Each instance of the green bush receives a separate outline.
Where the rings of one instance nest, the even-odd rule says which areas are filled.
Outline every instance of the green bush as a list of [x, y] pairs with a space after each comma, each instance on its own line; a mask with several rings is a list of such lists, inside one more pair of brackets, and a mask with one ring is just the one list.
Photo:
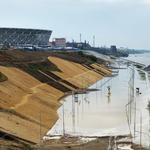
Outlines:
[[83, 57], [84, 55], [82, 51], [78, 51], [78, 54]]
[[29, 150], [36, 150], [36, 148], [31, 147], [29, 144], [23, 143], [22, 144], [23, 146]]
[[111, 56], [110, 58], [112, 59], [116, 59], [116, 58]]
[[8, 80], [8, 79], [5, 75], [0, 72], [0, 82], [2, 82]]
[[97, 57], [94, 56], [94, 55], [91, 55], [87, 56], [89, 59], [95, 62], [97, 62]]
[[140, 65], [134, 65], [138, 68], [141, 69], [143, 67]]

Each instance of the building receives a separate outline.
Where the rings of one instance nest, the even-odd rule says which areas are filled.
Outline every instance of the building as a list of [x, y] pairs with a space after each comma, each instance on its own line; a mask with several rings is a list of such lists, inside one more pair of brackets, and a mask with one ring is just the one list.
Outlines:
[[117, 51], [115, 44], [114, 46], [113, 44], [110, 48], [111, 53], [116, 53]]
[[48, 45], [49, 39], [51, 35], [52, 31], [50, 30], [31, 29], [15, 28], [0, 28], [0, 44], [3, 45], [7, 46], [7, 45], [11, 46], [28, 45], [32, 46], [33, 45], [39, 46], [44, 45]]
[[53, 38], [52, 44], [53, 46], [62, 47], [66, 47], [66, 39], [64, 38]]
[[128, 49], [129, 48], [120, 47], [119, 50], [127, 51]]
[[88, 42], [87, 44], [85, 40], [84, 44], [83, 42], [75, 42], [73, 41], [72, 43], [68, 42], [66, 44], [67, 47], [82, 48], [86, 48], [91, 47]]

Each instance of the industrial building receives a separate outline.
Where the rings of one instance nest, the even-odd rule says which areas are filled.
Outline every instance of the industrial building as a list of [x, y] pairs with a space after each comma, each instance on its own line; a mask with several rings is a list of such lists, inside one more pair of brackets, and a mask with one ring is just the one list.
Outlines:
[[87, 44], [86, 41], [84, 43], [80, 42], [76, 42], [72, 41], [74, 42], [69, 43], [71, 42], [67, 42], [66, 45], [68, 47], [81, 48], [86, 48], [91, 47], [88, 42]]
[[66, 47], [66, 39], [64, 38], [53, 38], [52, 43], [53, 46], [60, 47], [64, 47], [62, 48]]
[[110, 48], [111, 53], [116, 53], [117, 51], [115, 44], [114, 46], [113, 44]]
[[51, 30], [32, 29], [15, 28], [0, 28], [0, 45], [4, 45], [7, 46], [7, 45], [11, 46], [28, 45], [32, 46], [35, 45], [37, 46], [48, 45], [49, 40], [52, 32]]

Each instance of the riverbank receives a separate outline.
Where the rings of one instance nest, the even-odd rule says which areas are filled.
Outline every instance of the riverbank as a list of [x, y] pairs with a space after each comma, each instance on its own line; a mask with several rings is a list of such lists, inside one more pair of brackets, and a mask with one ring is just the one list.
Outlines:
[[[74, 150], [94, 150], [117, 149], [122, 150], [120, 149], [127, 150], [138, 150], [140, 149], [140, 145], [132, 143], [129, 139], [130, 139], [129, 135], [121, 135], [119, 136], [112, 136], [94, 137], [76, 137], [66, 136], [65, 138], [63, 137], [56, 137], [51, 139], [48, 137], [46, 138], [42, 144], [43, 144], [43, 150], [50, 150], [48, 149], [55, 150], [60, 150], [60, 148], [63, 150], [69, 150], [67, 149]], [[40, 145], [36, 145], [35, 148], [38, 150], [40, 150]], [[147, 150], [146, 148], [142, 147], [141, 150]]]
[[[72, 91], [76, 92], [78, 88], [79, 89], [83, 89], [93, 84], [104, 77], [111, 74], [111, 71], [97, 63], [90, 62], [90, 61], [83, 58], [76, 53], [72, 52], [68, 53], [62, 52], [58, 53], [46, 52], [8, 51], [2, 51], [0, 57], [4, 59], [0, 59], [0, 70], [3, 74], [7, 76], [8, 80], [0, 83], [0, 108], [1, 106], [0, 118], [2, 121], [0, 125], [1, 131], [2, 136], [8, 133], [12, 133], [15, 131], [19, 131], [13, 136], [32, 143], [40, 143], [40, 136], [44, 136], [54, 125], [58, 118], [57, 109], [62, 105], [60, 101], [67, 92]], [[40, 133], [40, 124], [41, 128], [42, 133]]]
[[[53, 66], [53, 71], [48, 72], [47, 70], [36, 70], [32, 71], [26, 70], [26, 67], [23, 68], [24, 72], [18, 67], [19, 69], [4, 66], [0, 68], [4, 72], [7, 74], [9, 80], [1, 85], [2, 90], [0, 94], [2, 100], [5, 108], [1, 109], [1, 120], [6, 123], [4, 131], [10, 133], [14, 131], [20, 129], [16, 137], [25, 137], [31, 140], [40, 140], [40, 112], [41, 114], [42, 132], [42, 136], [44, 136], [46, 132], [53, 123], [57, 121], [53, 119], [59, 118], [56, 114], [57, 110], [61, 105], [60, 101], [73, 92], [70, 91], [77, 91], [82, 93], [83, 89], [86, 88], [101, 79], [102, 79], [109, 74], [108, 69], [96, 63], [89, 66], [85, 60], [76, 57], [72, 58], [72, 54], [68, 54], [67, 58], [62, 53], [58, 54], [51, 54], [56, 57], [53, 57], [48, 54], [38, 53], [37, 55], [38, 59], [34, 59], [31, 66], [35, 67], [37, 62], [44, 62], [44, 59], [50, 56], [49, 59], [51, 61], [51, 65], [54, 63], [58, 65]], [[59, 140], [49, 140], [43, 141], [43, 145], [44, 149], [49, 149], [49, 145], [53, 149], [60, 149], [60, 147], [67, 149], [85, 149], [87, 150], [103, 148], [102, 149], [114, 148], [116, 142], [122, 144], [126, 144], [130, 145], [132, 141], [124, 140], [123, 136], [119, 137], [113, 136], [104, 137], [92, 138], [94, 140], [89, 139], [89, 137], [74, 137], [74, 138], [67, 136], [65, 140], [63, 137]], [[10, 66], [30, 66], [25, 61], [31, 61], [31, 56], [27, 54], [28, 57], [22, 58], [23, 62], [11, 61], [7, 59], [6, 64]], [[9, 144], [13, 147], [18, 150], [26, 148], [21, 147], [17, 147], [15, 142]], [[18, 52], [19, 56], [23, 57], [24, 53]], [[23, 112], [21, 116], [17, 118], [14, 117], [21, 114], [19, 112]], [[6, 147], [9, 147], [8, 142], [4, 142]], [[135, 145], [137, 146], [133, 149], [139, 149], [139, 145]], [[12, 109], [7, 109], [7, 106], [10, 102], [10, 106], [8, 108]], [[43, 57], [39, 60], [39, 54]], [[39, 143], [35, 147], [39, 149]], [[60, 58], [65, 58], [69, 60], [63, 60]], [[4, 101], [2, 97], [2, 96], [6, 96]], [[9, 125], [12, 130], [7, 129]], [[43, 122], [48, 122], [48, 126]], [[0, 63], [3, 65], [5, 61]], [[17, 55], [14, 52], [13, 56]], [[16, 109], [19, 113], [16, 114]], [[33, 53], [30, 53], [32, 56], [33, 58]], [[5, 116], [2, 118], [2, 114]], [[119, 141], [121, 138], [123, 141]], [[29, 124], [31, 127], [28, 128]], [[27, 115], [27, 118], [24, 117]], [[62, 71], [60, 71], [62, 67]], [[68, 91], [66, 90], [71, 89]], [[60, 55], [60, 57], [57, 56]], [[75, 74], [72, 73], [75, 72]], [[13, 119], [10, 118], [13, 117]], [[33, 122], [33, 124], [30, 123]]]
[[[91, 144], [91, 148], [96, 149], [100, 149], [96, 146], [102, 147], [102, 149], [114, 149], [116, 145], [115, 144], [109, 145], [110, 141], [117, 143], [118, 148], [123, 149], [132, 149], [130, 148], [137, 150], [135, 149], [140, 149], [140, 143], [138, 136], [140, 135], [137, 135], [136, 138], [136, 142], [134, 140], [134, 139], [128, 136], [127, 135], [127, 139], [123, 138], [121, 138], [121, 141], [118, 141], [118, 137], [117, 140], [114, 140], [117, 136], [108, 137], [106, 141], [105, 142], [103, 141], [103, 137], [98, 137], [93, 141], [88, 141], [88, 139], [90, 137], [84, 136], [84, 137], [88, 142], [88, 144], [86, 142], [85, 146], [86, 145]], [[86, 148], [84, 146], [84, 144], [82, 144], [82, 141], [80, 136], [78, 140], [77, 141], [79, 142], [79, 139], [81, 140], [80, 143], [81, 141], [80, 145], [79, 143], [73, 143], [69, 141], [71, 141], [71, 137], [70, 139], [67, 137], [65, 142], [61, 142], [61, 139], [56, 141], [54, 140], [57, 144], [57, 141], [64, 149], [73, 149], [77, 148], [80, 149], [88, 149], [88, 147]], [[142, 86], [139, 86], [142, 93], [143, 94], [139, 95], [137, 99], [139, 99], [140, 100], [138, 105], [141, 104], [142, 101], [145, 103], [146, 102], [145, 97], [144, 95], [146, 90], [145, 89], [145, 83], [143, 79], [138, 81], [143, 82], [143, 84], [140, 84]], [[145, 146], [145, 141], [147, 140], [147, 136], [145, 139], [143, 137], [142, 141], [142, 145]], [[45, 144], [49, 145], [48, 144], [49, 140], [47, 141], [44, 142], [46, 143], [43, 143], [43, 147], [46, 146]], [[113, 105], [110, 105], [113, 101], [113, 99], [110, 99], [109, 103], [110, 107], [111, 106]], [[58, 144], [58, 147], [54, 143], [54, 146], [56, 149], [60, 146]], [[95, 145], [92, 145], [95, 141], [96, 141], [99, 140]], [[101, 142], [104, 142], [105, 144], [106, 147], [103, 147], [103, 144]], [[134, 78], [140, 78], [140, 74]], [[110, 120], [109, 121], [110, 125], [112, 121], [114, 122], [114, 120]], [[137, 145], [133, 143], [132, 144], [133, 140], [136, 143], [138, 143]], [[137, 121], [137, 127], [139, 127], [139, 123]], [[144, 108], [145, 110], [147, 107], [146, 105], [146, 108], [144, 103]], [[89, 104], [90, 111], [89, 109], [90, 113], [91, 112], [91, 108]], [[148, 148], [142, 148], [141, 149], [145, 150]], [[76, 127], [76, 132], [78, 133], [77, 129]], [[120, 134], [124, 132], [122, 131], [121, 131]], [[125, 73], [130, 72], [130, 70]], [[121, 86], [117, 85], [119, 89], [119, 87]], [[97, 105], [99, 104], [97, 100]], [[137, 118], [138, 116], [140, 114], [137, 114]], [[136, 87], [138, 84], [136, 84], [135, 89]], [[102, 96], [100, 95], [99, 95], [100, 98]], [[143, 119], [144, 123], [146, 122]], [[137, 72], [136, 70], [135, 68], [135, 72]], [[142, 99], [142, 95], [144, 96]], [[66, 106], [65, 104], [65, 107], [67, 110]], [[125, 74], [124, 72], [122, 75]], [[117, 100], [117, 96], [116, 99], [114, 100]], [[111, 107], [110, 108], [109, 106], [110, 110], [111, 110]], [[128, 74], [124, 75], [127, 76], [127, 75]], [[122, 79], [125, 80], [125, 79], [126, 78]], [[94, 100], [93, 98], [92, 102]], [[139, 107], [140, 106], [136, 107], [139, 108]], [[87, 127], [87, 126], [88, 125], [84, 126]], [[68, 130], [68, 129], [69, 128], [65, 129]], [[76, 137], [77, 136], [73, 137], [76, 138]], [[97, 96], [98, 98], [98, 95], [96, 95]], [[148, 105], [148, 100], [147, 103]], [[124, 111], [124, 106], [123, 109]], [[95, 138], [97, 137], [92, 137]], [[114, 94], [113, 92], [112, 94]], [[144, 101], [143, 100], [144, 97]], [[71, 106], [70, 104], [69, 106]], [[105, 105], [104, 107], [106, 107]], [[94, 122], [93, 120], [92, 122]], [[114, 129], [113, 131], [115, 131]], [[129, 81], [129, 78], [128, 79]], [[119, 90], [118, 91], [119, 93]], [[117, 108], [118, 110], [118, 107]], [[133, 123], [133, 120], [132, 121]], [[77, 122], [76, 123], [77, 125]], [[109, 131], [108, 132], [109, 134]], [[125, 137], [125, 134], [124, 135]], [[146, 144], [147, 146], [147, 143]]]

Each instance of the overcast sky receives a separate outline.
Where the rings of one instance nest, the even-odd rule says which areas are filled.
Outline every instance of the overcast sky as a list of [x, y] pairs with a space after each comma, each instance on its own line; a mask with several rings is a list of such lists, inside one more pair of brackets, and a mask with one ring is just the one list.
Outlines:
[[146, 49], [150, 50], [150, 0], [0, 0], [0, 26], [3, 27], [29, 28], [52, 30], [52, 34], [50, 40], [55, 37], [65, 37], [68, 41], [72, 42], [72, 39], [77, 42], [81, 41], [80, 40], [80, 32], [82, 42], [86, 41], [93, 46], [93, 35], [95, 35], [95, 46], [105, 46], [110, 47], [111, 45], [115, 45], [118, 47], [125, 47], [137, 49]]

